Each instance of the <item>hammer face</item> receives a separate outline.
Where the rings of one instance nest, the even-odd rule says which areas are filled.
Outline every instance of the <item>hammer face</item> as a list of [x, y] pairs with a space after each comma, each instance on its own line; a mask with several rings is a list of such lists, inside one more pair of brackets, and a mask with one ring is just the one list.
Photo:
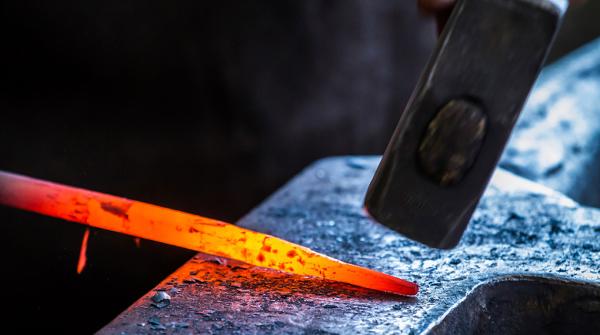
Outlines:
[[434, 52], [402, 116], [367, 192], [365, 206], [368, 212], [378, 221], [410, 238], [432, 247], [448, 249], [457, 245], [480, 198], [493, 172], [523, 105], [540, 71], [566, 9], [566, 2], [559, 0], [462, 0], [457, 3]]

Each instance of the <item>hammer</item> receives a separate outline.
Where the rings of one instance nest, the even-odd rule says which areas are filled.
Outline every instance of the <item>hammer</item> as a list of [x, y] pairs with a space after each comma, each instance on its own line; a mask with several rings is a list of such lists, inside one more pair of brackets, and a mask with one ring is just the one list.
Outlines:
[[378, 221], [412, 239], [431, 247], [449, 249], [457, 245], [491, 177], [521, 110], [546, 58], [567, 7], [567, 0], [459, 0], [449, 18], [436, 47], [404, 111], [368, 189], [365, 199], [365, 207], [369, 214]]

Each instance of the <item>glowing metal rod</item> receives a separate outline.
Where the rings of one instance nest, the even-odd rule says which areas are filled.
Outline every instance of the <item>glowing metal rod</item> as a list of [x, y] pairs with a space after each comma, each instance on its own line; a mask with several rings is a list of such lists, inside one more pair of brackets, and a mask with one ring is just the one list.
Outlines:
[[49, 182], [0, 171], [0, 204], [10, 206], [96, 227], [223, 257], [239, 260], [254, 265], [284, 271], [290, 273], [317, 277], [346, 283], [375, 290], [404, 295], [414, 295], [419, 291], [416, 284], [379, 272], [340, 261], [318, 253], [296, 244], [271, 236], [212, 219], [128, 199]]

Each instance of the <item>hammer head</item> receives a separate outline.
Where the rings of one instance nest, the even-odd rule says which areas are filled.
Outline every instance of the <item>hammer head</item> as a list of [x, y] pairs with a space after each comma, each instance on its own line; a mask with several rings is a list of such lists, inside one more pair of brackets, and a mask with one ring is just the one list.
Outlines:
[[392, 137], [366, 195], [365, 206], [370, 215], [383, 224], [419, 242], [432, 247], [448, 249], [457, 245], [495, 168], [524, 103], [537, 77], [556, 34], [567, 5], [565, 0], [459, 0], [438, 42], [437, 47], [420, 79]]

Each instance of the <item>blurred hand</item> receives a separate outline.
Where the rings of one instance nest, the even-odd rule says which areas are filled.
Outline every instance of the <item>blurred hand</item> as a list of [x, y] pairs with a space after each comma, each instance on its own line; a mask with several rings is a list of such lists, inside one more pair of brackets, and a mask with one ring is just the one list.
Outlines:
[[[428, 15], [435, 15], [438, 25], [438, 30], [440, 33], [449, 16], [454, 5], [457, 0], [417, 0], [418, 5], [421, 10]], [[583, 4], [588, 0], [569, 0], [571, 5], [579, 5]]]

